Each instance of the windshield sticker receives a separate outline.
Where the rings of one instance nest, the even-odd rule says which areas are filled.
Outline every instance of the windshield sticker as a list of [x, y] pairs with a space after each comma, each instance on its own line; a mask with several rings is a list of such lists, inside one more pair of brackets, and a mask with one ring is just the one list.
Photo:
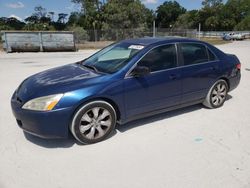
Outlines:
[[129, 49], [142, 50], [144, 47], [145, 46], [139, 45], [132, 45], [128, 47]]

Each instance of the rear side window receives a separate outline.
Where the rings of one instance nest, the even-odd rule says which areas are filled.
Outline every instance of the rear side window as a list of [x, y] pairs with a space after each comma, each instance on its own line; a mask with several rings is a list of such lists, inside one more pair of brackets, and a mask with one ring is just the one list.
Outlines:
[[216, 61], [217, 59], [217, 57], [213, 54], [215, 53], [212, 53], [210, 49], [207, 48], [209, 57], [210, 62], [211, 61]]
[[201, 44], [187, 43], [182, 43], [184, 44], [180, 44], [180, 47], [183, 55], [184, 65], [190, 65], [202, 63], [210, 61], [209, 60], [209, 59], [206, 46], [205, 46]]
[[151, 72], [153, 72], [173, 68], [177, 66], [177, 60], [176, 49], [175, 44], [171, 44], [167, 45], [161, 46], [153, 49], [141, 59], [141, 61], [137, 64], [140, 66], [145, 66], [149, 68]]

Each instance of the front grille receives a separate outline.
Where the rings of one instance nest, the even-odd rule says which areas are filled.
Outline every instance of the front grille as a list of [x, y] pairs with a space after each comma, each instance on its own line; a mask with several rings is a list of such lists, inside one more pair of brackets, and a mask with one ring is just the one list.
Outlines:
[[22, 104], [22, 100], [18, 97], [15, 99], [20, 103]]

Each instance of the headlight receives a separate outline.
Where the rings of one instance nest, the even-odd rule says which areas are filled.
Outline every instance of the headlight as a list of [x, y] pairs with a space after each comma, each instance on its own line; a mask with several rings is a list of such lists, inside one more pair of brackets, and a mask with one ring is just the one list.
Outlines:
[[31, 100], [24, 104], [22, 108], [25, 109], [37, 111], [49, 111], [53, 109], [63, 96], [63, 94], [55, 94], [57, 95], [53, 95], [42, 97], [36, 98]]

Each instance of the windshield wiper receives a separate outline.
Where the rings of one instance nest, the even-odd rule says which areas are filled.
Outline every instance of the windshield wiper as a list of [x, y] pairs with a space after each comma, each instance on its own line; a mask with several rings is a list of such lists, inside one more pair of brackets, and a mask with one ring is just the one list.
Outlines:
[[87, 68], [95, 71], [95, 72], [99, 72], [97, 68], [94, 66], [84, 64], [80, 64], [83, 66]]

